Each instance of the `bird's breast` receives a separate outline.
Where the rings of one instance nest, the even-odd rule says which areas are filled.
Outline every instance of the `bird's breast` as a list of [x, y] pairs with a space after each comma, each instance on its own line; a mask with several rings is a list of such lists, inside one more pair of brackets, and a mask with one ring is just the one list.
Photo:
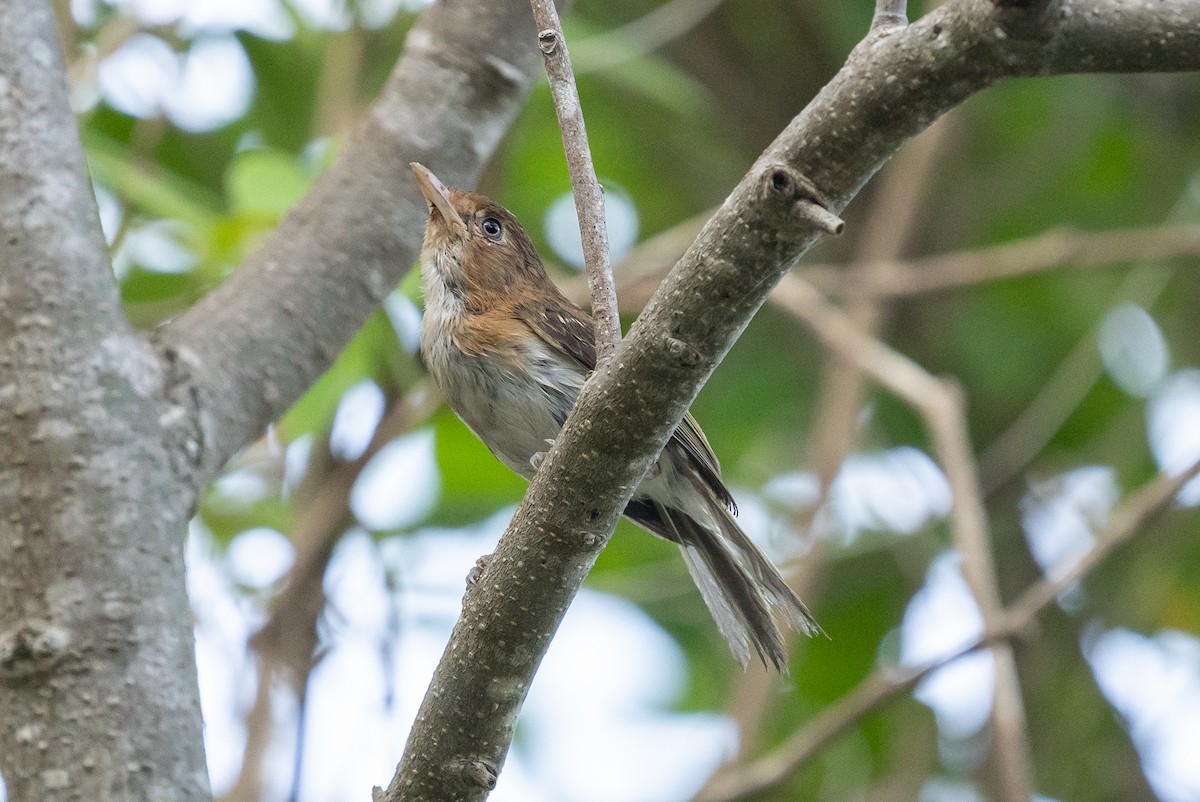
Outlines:
[[422, 326], [422, 349], [429, 372], [455, 412], [504, 464], [529, 479], [535, 473], [530, 461], [534, 454], [548, 450], [547, 441], [555, 438], [582, 384], [582, 376], [570, 368], [561, 358], [539, 340], [518, 320], [507, 321], [460, 315], [440, 320], [436, 310], [429, 308]]

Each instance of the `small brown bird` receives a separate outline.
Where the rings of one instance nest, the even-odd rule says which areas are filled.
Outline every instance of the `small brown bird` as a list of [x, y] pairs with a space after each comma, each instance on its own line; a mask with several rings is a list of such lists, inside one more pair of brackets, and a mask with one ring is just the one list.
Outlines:
[[[593, 326], [587, 313], [566, 298], [550, 279], [529, 237], [512, 214], [484, 195], [448, 189], [424, 165], [411, 164], [430, 211], [421, 257], [426, 308], [420, 342], [430, 373], [455, 412], [506, 466], [527, 479], [534, 477], [536, 457], [556, 437], [596, 361]], [[679, 544], [692, 577], [734, 655], [745, 666], [752, 646], [764, 663], [786, 671], [787, 657], [784, 640], [771, 614], [777, 606], [794, 629], [812, 635], [822, 630], [772, 564], [736, 524], [734, 501], [721, 479], [719, 464], [701, 430], [689, 413], [672, 436], [654, 468], [633, 495], [624, 514], [646, 530]]]

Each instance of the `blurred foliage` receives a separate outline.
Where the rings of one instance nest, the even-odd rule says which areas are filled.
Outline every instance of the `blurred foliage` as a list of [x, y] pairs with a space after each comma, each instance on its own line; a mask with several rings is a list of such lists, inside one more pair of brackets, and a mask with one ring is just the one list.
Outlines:
[[[135, 324], [148, 330], [192, 303], [236, 268], [318, 175], [384, 81], [414, 17], [406, 10], [373, 27], [354, 15], [331, 31], [292, 9], [292, 35], [278, 39], [237, 31], [254, 79], [252, 99], [240, 118], [209, 131], [185, 131], [159, 112], [140, 117], [120, 111], [101, 92], [80, 111], [83, 138], [97, 185], [115, 200], [108, 224], [123, 299]], [[837, 69], [870, 22], [870, 3], [753, 0], [725, 3], [648, 54], [611, 39], [609, 48], [588, 50], [588, 39], [617, 30], [657, 6], [652, 0], [580, 1], [566, 22], [569, 42], [579, 42], [579, 81], [598, 173], [634, 198], [644, 239], [719, 203], [760, 150]], [[1200, 218], [1184, 199], [1189, 181], [1200, 169], [1200, 79], [1153, 76], [1089, 76], [1004, 82], [956, 110], [919, 196], [915, 227], [903, 239], [906, 256], [973, 248], [1037, 234], [1060, 224], [1100, 229]], [[1195, 514], [1166, 517], [1146, 539], [1123, 550], [1088, 580], [1082, 609], [1047, 612], [1041, 637], [1019, 649], [1039, 791], [1061, 800], [1151, 797], [1127, 735], [1080, 655], [1081, 633], [1092, 620], [1152, 633], [1167, 626], [1200, 633], [1200, 547], [1193, 535]], [[1069, 353], [1089, 340], [1131, 272], [1128, 264], [1098, 269], [1057, 271], [905, 300], [890, 307], [887, 339], [934, 373], [956, 376], [967, 389], [975, 448], [982, 453], [1026, 408]], [[944, 525], [936, 522], [910, 538], [887, 531], [829, 538], [809, 555], [820, 563], [804, 595], [833, 637], [796, 645], [792, 693], [773, 695], [758, 727], [757, 743], [767, 748], [853, 687], [883, 660], [930, 560], [948, 542]], [[824, 353], [798, 324], [769, 306], [756, 318], [694, 405], [733, 487], [752, 496], [780, 473], [809, 470]], [[251, 495], [220, 482], [207, 494], [199, 517], [222, 543], [255, 526], [290, 531], [299, 494], [284, 479], [283, 455], [293, 442], [326, 437], [344, 391], [367, 379], [397, 399], [419, 374], [409, 332], [396, 315], [380, 312], [270, 434], [274, 448], [254, 449], [230, 470], [260, 473], [263, 485]], [[1022, 534], [1019, 509], [1027, 484], [1084, 464], [1112, 465], [1126, 492], [1157, 470], [1146, 439], [1145, 402], [1097, 373], [1068, 417], [1034, 458], [988, 498], [998, 566], [1009, 599], [1039, 574]], [[988, 783], [989, 767], [955, 761], [928, 708], [908, 698], [889, 704], [857, 725], [770, 799], [823, 798], [914, 798], [925, 779], [946, 774]], [[588, 581], [641, 604], [684, 647], [691, 670], [686, 709], [728, 709], [743, 680], [695, 595], [674, 548], [624, 523]], [[549, 92], [538, 86], [479, 187], [519, 215], [550, 262], [543, 214], [569, 186]], [[524, 487], [448, 411], [432, 418], [441, 493], [423, 525], [460, 525], [478, 521], [519, 499]], [[1169, 282], [1147, 308], [1168, 340], [1172, 369], [1200, 364], [1194, 321], [1200, 289], [1195, 258], [1150, 273]], [[858, 425], [859, 448], [869, 451], [905, 444], [929, 450], [921, 420], [901, 401], [872, 390]], [[873, 183], [847, 211], [847, 236], [820, 246], [813, 260], [848, 259], [877, 209]], [[185, 269], [167, 269], [128, 245], [139, 231], [159, 231], [191, 256]], [[99, 2], [69, 47], [81, 60], [127, 13]], [[155, 33], [182, 55], [201, 34], [181, 26]], [[808, 515], [781, 515], [776, 522], [794, 542]]]

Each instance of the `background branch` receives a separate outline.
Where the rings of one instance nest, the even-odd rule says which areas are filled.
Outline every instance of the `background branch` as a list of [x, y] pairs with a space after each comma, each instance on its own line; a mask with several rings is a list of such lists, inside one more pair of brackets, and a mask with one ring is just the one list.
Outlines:
[[427, 210], [407, 165], [414, 159], [425, 163], [452, 185], [471, 187], [527, 95], [538, 58], [526, 0], [442, 0], [429, 8], [409, 33], [404, 51], [380, 96], [339, 157], [240, 270], [193, 307], [163, 327], [158, 337], [167, 356], [187, 373], [178, 390], [181, 403], [194, 410], [203, 448], [198, 456], [201, 478], [210, 477], [242, 446], [259, 436], [331, 363], [357, 329], [416, 261]]
[[[1104, 368], [1095, 340], [1095, 331], [1088, 331], [1062, 361], [1019, 416], [982, 452], [980, 459], [981, 479], [986, 493], [991, 493], [1017, 475], [1065, 423], [1103, 374]], [[1100, 235], [1096, 244], [1110, 246], [1114, 252], [1140, 261], [1123, 279], [1108, 304], [1110, 308], [1122, 303], [1132, 303], [1149, 309], [1160, 299], [1172, 280], [1174, 271], [1154, 258], [1168, 258], [1173, 245], [1186, 250], [1194, 235], [1195, 225], [1173, 223], [1158, 228], [1162, 239], [1134, 237], [1145, 250], [1138, 251], [1106, 235]], [[1175, 203], [1167, 219], [1193, 219], [1196, 213], [1196, 204], [1190, 191], [1186, 191]], [[1092, 251], [1087, 235], [1081, 235], [1080, 256]], [[1040, 250], [1034, 239], [1028, 249], [1030, 257]]]
[[259, 660], [256, 699], [247, 717], [247, 739], [240, 775], [221, 802], [255, 802], [261, 797], [263, 762], [274, 730], [271, 702], [276, 685], [287, 687], [302, 704], [312, 670], [318, 659], [318, 622], [326, 607], [324, 580], [333, 551], [353, 518], [350, 506], [350, 493], [368, 464], [381, 449], [401, 435], [424, 423], [441, 404], [441, 398], [427, 382], [420, 382], [402, 396], [390, 400], [365, 449], [354, 459], [338, 460], [331, 454], [328, 432], [320, 445], [324, 459], [312, 461], [326, 466], [318, 475], [306, 474], [295, 496], [305, 499], [295, 525], [288, 534], [296, 549], [296, 561], [271, 604], [271, 615], [249, 642]]
[[598, 364], [603, 364], [612, 354], [621, 337], [621, 330], [608, 243], [603, 191], [597, 179], [592, 160], [582, 110], [564, 34], [552, 0], [532, 0], [532, 9], [561, 132], [581, 236], [587, 280], [589, 285]]
[[1078, 268], [1100, 267], [1134, 260], [1153, 261], [1200, 255], [1200, 224], [1169, 224], [1148, 228], [1094, 232], [1056, 228], [1033, 237], [983, 249], [963, 251], [905, 260], [889, 261], [886, 270], [876, 271], [867, 265], [856, 265], [850, 268], [832, 265], [814, 265], [803, 270], [805, 278], [826, 293], [843, 297], [904, 297], [967, 287], [987, 282], [1027, 275], [1067, 266]]
[[898, 696], [909, 692], [938, 668], [979, 649], [997, 645], [1027, 633], [1035, 625], [1037, 616], [1064, 592], [1089, 573], [1119, 546], [1144, 530], [1150, 519], [1163, 511], [1185, 485], [1200, 473], [1200, 462], [1177, 476], [1160, 475], [1132, 495], [1114, 511], [1107, 524], [1098, 532], [1093, 547], [1064, 571], [1053, 571], [1029, 587], [979, 639], [945, 656], [914, 667], [881, 667], [834, 704], [826, 708], [767, 755], [747, 765], [732, 768], [717, 776], [693, 802], [732, 802], [759, 794], [782, 785], [804, 764], [856, 722]]
[[575, 45], [576, 72], [583, 73], [611, 69], [630, 61], [645, 56], [679, 38], [697, 26], [717, 10], [724, 0], [670, 0], [617, 29], [583, 39]]
[[[885, 260], [898, 256], [908, 240], [924, 196], [923, 188], [937, 161], [934, 156], [941, 153], [948, 120], [943, 117], [900, 152], [882, 172], [870, 202], [870, 209], [854, 247], [855, 259], [869, 261], [873, 268], [886, 269]], [[826, 505], [831, 486], [858, 439], [865, 385], [859, 367], [828, 350], [821, 366], [817, 403], [807, 459], [818, 479], [818, 496], [809, 506], [810, 513], [794, 524], [798, 534], [820, 526], [816, 517]], [[776, 705], [772, 704], [776, 683], [763, 681], [763, 672], [746, 672], [739, 681], [737, 717], [740, 755], [754, 755], [757, 735]], [[848, 313], [866, 330], [875, 331], [883, 327], [890, 311], [879, 300], [863, 298], [853, 300]], [[827, 555], [826, 540], [819, 532], [809, 532], [812, 548], [804, 555], [804, 572], [820, 574], [820, 565]], [[898, 25], [895, 17], [881, 21], [879, 15], [901, 14], [900, 22], [906, 24], [901, 4], [880, 0], [872, 28]], [[772, 302], [777, 303], [779, 287], [771, 294]], [[794, 567], [788, 581], [799, 579]]]
[[[978, 474], [969, 440], [964, 397], [957, 385], [934, 377], [912, 361], [857, 328], [849, 316], [827, 303], [813, 287], [792, 274], [783, 280], [772, 296], [813, 330], [825, 345], [906, 401], [921, 414], [951, 490], [953, 505], [951, 510], [953, 543], [960, 557], [963, 574], [982, 615], [985, 629], [991, 631], [999, 627], [1003, 613]], [[1031, 798], [1032, 782], [1023, 703], [1011, 645], [998, 642], [993, 649], [996, 672], [992, 719], [1002, 798], [1015, 802]]]
[[[404, 756], [384, 800], [480, 800], [491, 790], [510, 744], [520, 706], [552, 634], [631, 495], [710, 373], [786, 269], [818, 238], [819, 229], [802, 211], [818, 199], [836, 214], [900, 144], [964, 98], [1002, 77], [1083, 70], [1178, 69], [1200, 67], [1200, 9], [1192, 2], [1131, 3], [1100, 0], [999, 9], [979, 0], [963, 0], [946, 6], [902, 30], [873, 34], [851, 54], [847, 64], [756, 162], [653, 297], [612, 360], [593, 375], [525, 497], [480, 583], [468, 591], [463, 611], [414, 724]], [[894, 81], [874, 81], [876, 75], [895, 76]], [[487, 710], [465, 700], [486, 700]]]

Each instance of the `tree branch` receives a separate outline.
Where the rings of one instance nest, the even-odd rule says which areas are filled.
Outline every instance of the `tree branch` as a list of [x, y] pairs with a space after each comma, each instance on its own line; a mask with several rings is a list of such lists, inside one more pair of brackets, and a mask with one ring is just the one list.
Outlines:
[[902, 27], [907, 25], [907, 0], [876, 0], [875, 12], [871, 25], [872, 30], [887, 28]]
[[575, 203], [585, 261], [585, 270], [590, 291], [598, 365], [610, 358], [621, 338], [621, 332], [608, 241], [603, 190], [597, 179], [592, 160], [583, 115], [564, 35], [553, 0], [532, 0], [532, 9], [562, 137]]
[[1200, 255], [1200, 224], [1170, 224], [1146, 228], [1108, 231], [1081, 231], [1064, 228], [1053, 229], [1029, 238], [992, 247], [889, 262], [886, 270], [875, 272], [863, 265], [848, 269], [833, 265], [814, 265], [803, 270], [805, 278], [828, 294], [844, 297], [905, 297], [972, 286], [987, 282], [1027, 275], [1067, 266], [1078, 268], [1100, 267], [1130, 261], [1153, 261]]
[[[981, 478], [985, 492], [989, 494], [1010, 480], [1042, 450], [1082, 402], [1085, 396], [1103, 375], [1104, 367], [1097, 348], [1094, 329], [1088, 331], [1041, 386], [1035, 396], [1012, 423], [983, 450], [979, 461]], [[1125, 301], [1150, 309], [1168, 288], [1174, 271], [1154, 263], [1143, 263], [1130, 270], [1111, 297], [1109, 308]]]
[[[310, 461], [310, 471], [319, 470], [316, 475], [306, 475], [295, 497], [305, 500], [299, 506], [296, 523], [288, 534], [296, 549], [296, 559], [278, 594], [272, 599], [270, 619], [250, 638], [249, 649], [259, 655], [258, 682], [255, 701], [246, 719], [247, 736], [243, 762], [238, 778], [221, 802], [257, 802], [261, 797], [263, 765], [274, 731], [271, 704], [276, 684], [284, 685], [302, 702], [317, 657], [319, 620], [327, 605], [323, 582], [335, 548], [353, 517], [349, 500], [353, 488], [372, 459], [388, 444], [426, 421], [441, 404], [441, 398], [427, 382], [419, 382], [399, 398], [389, 398], [386, 409], [362, 454], [348, 460], [337, 460], [330, 451], [328, 432], [319, 445], [323, 458]], [[321, 469], [313, 468], [313, 462], [321, 463]]]
[[794, 733], [769, 754], [747, 765], [731, 769], [714, 779], [693, 802], [732, 802], [762, 793], [783, 784], [805, 763], [852, 725], [890, 700], [913, 689], [936, 669], [978, 649], [994, 646], [1025, 634], [1033, 627], [1040, 612], [1093, 569], [1119, 546], [1138, 534], [1153, 516], [1162, 512], [1184, 486], [1200, 473], [1200, 462], [1178, 476], [1159, 475], [1121, 504], [1097, 536], [1092, 549], [1065, 571], [1053, 571], [1029, 587], [981, 638], [945, 656], [915, 667], [888, 667], [877, 670], [854, 689]]
[[[922, 416], [952, 492], [952, 538], [961, 560], [964, 577], [982, 614], [985, 629], [996, 630], [1004, 613], [1002, 608], [978, 474], [969, 441], [964, 398], [956, 384], [936, 378], [915, 363], [859, 329], [849, 316], [827, 303], [816, 289], [794, 274], [786, 276], [771, 296], [816, 333], [826, 347], [857, 367], [911, 405]], [[996, 667], [995, 696], [992, 717], [1003, 798], [1015, 802], [1029, 800], [1032, 791], [1024, 708], [1011, 646], [998, 642], [993, 649]]]
[[686, 34], [715, 12], [724, 0], [668, 0], [640, 17], [616, 29], [588, 37], [575, 44], [576, 74], [608, 70], [647, 55]]
[[[883, 173], [872, 197], [871, 208], [855, 250], [854, 263], [863, 265], [871, 281], [889, 269], [890, 260], [897, 258], [905, 246], [922, 205], [926, 184], [945, 152], [944, 146], [953, 127], [953, 115], [939, 119], [898, 154]], [[857, 441], [866, 385], [862, 372], [852, 360], [833, 357], [823, 360], [818, 385], [817, 410], [814, 416], [809, 450], [811, 454], [810, 463], [818, 478], [820, 496], [814, 506], [820, 506], [831, 485]], [[847, 300], [846, 311], [856, 326], [873, 337], [885, 328], [891, 309], [879, 299], [863, 297]]]
[[239, 449], [255, 438], [325, 370], [357, 329], [417, 260], [427, 208], [409, 173], [408, 162], [419, 160], [456, 185], [472, 185], [527, 95], [537, 63], [530, 14], [526, 0], [442, 0], [425, 11], [408, 36], [404, 51], [381, 95], [336, 162], [240, 270], [208, 296], [162, 329], [158, 337], [166, 356], [190, 377], [180, 387], [181, 402], [194, 410], [202, 451], [197, 455], [201, 482], [216, 472]]
[[1200, 6], [1189, 0], [1132, 3], [1127, 0], [1075, 0], [1071, 4], [1041, 3], [1030, 9], [997, 8], [982, 0], [959, 0], [902, 29], [874, 32], [852, 52], [846, 65], [757, 161], [663, 283], [610, 361], [593, 375], [540, 469], [481, 580], [466, 596], [464, 609], [415, 722], [404, 756], [384, 800], [482, 800], [495, 782], [513, 734], [519, 709], [553, 632], [628, 501], [705, 380], [784, 272], [822, 233], [806, 210], [817, 206], [836, 214], [901, 143], [948, 109], [1002, 77], [1086, 70], [1180, 69], [1200, 67]]

